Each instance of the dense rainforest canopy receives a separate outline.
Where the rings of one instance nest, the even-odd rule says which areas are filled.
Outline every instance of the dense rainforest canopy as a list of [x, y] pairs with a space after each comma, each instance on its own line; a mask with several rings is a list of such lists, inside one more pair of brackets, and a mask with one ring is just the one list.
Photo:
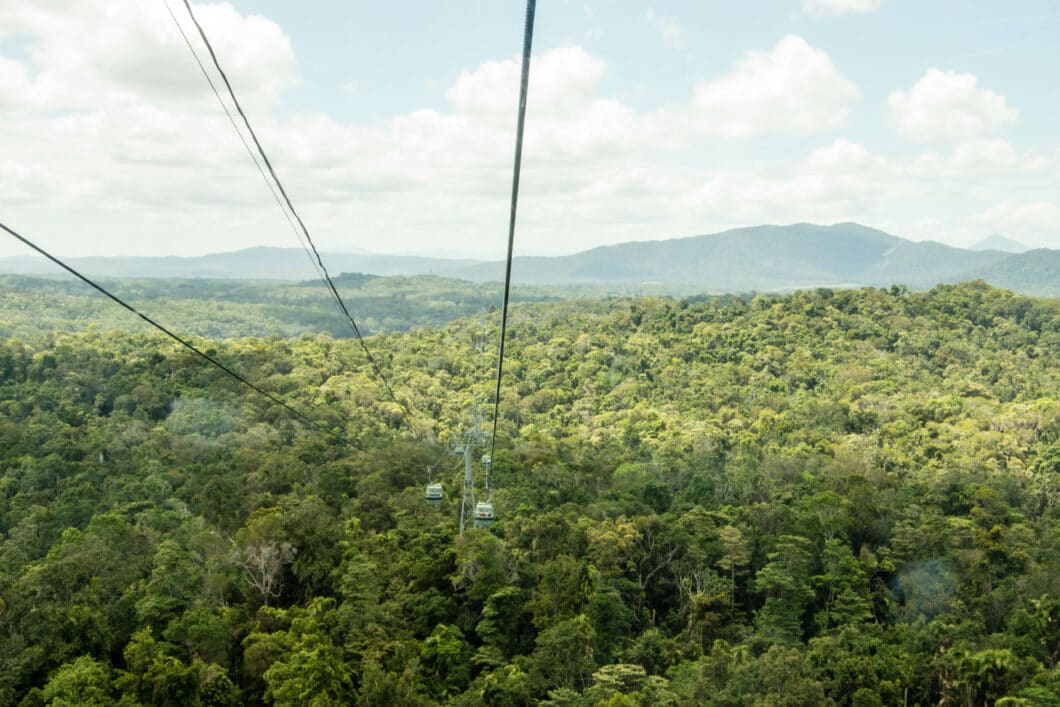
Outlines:
[[[201, 278], [183, 279], [101, 280], [110, 291], [139, 309], [153, 313], [168, 326], [186, 334], [214, 338], [283, 336], [296, 337], [307, 330], [342, 337], [352, 336], [348, 325], [337, 312], [323, 281], [238, 280]], [[481, 284], [429, 275], [384, 277], [346, 272], [333, 281], [365, 334], [406, 330], [423, 326], [442, 326], [459, 317], [480, 317], [499, 303], [497, 283]], [[120, 307], [101, 307], [100, 295], [70, 277], [0, 275], [0, 337], [30, 338], [42, 332], [99, 330], [153, 331], [151, 327]], [[517, 284], [512, 287], [512, 302], [537, 302], [590, 297], [658, 295], [674, 296], [690, 294], [690, 287], [656, 285], [607, 285], [529, 286]]]
[[[0, 343], [0, 704], [193, 704], [716, 705], [1060, 705], [1060, 306], [971, 283], [912, 294], [903, 290], [817, 291], [750, 299], [621, 299], [525, 304], [514, 310], [494, 472], [497, 525], [456, 534], [460, 462], [446, 447], [468, 424], [470, 406], [489, 400], [495, 353], [482, 347], [482, 318], [373, 337], [369, 342], [408, 411], [387, 399], [355, 342], [325, 335], [201, 341], [216, 356], [350, 440], [350, 446], [301, 425], [167, 340], [140, 332], [29, 333]], [[426, 468], [436, 461], [448, 498], [437, 510], [423, 503]]]

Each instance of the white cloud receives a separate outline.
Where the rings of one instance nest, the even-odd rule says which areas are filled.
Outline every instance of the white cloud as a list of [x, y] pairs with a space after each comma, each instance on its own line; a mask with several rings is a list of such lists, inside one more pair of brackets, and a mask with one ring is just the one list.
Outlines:
[[1015, 123], [1019, 112], [1008, 105], [1004, 97], [987, 89], [978, 87], [978, 79], [975, 75], [930, 69], [907, 91], [896, 91], [890, 94], [888, 101], [890, 122], [899, 133], [919, 141], [948, 140], [952, 141], [976, 139], [992, 134]]
[[[974, 215], [968, 221], [982, 234], [1001, 233], [1032, 246], [1048, 247], [1049, 238], [1060, 232], [1060, 207], [1055, 201], [1047, 200], [1028, 201], [1017, 199], [1005, 199]], [[1055, 242], [1051, 247], [1056, 248]]]
[[[175, 104], [183, 100], [202, 101], [204, 82], [163, 5], [129, 0], [56, 0], [46, 3], [4, 3], [0, 13], [0, 24], [32, 38], [22, 67], [0, 66], [0, 83], [5, 75], [22, 75], [21, 110], [71, 110], [159, 101]], [[289, 40], [277, 24], [260, 16], [241, 16], [228, 2], [193, 6], [200, 21], [223, 61], [226, 72], [244, 101], [263, 110], [274, 103], [282, 91], [296, 82], [296, 64]], [[206, 52], [178, 1], [173, 8], [204, 62], [209, 62]]]
[[[551, 159], [557, 156], [584, 155], [597, 151], [624, 152], [645, 144], [671, 144], [675, 138], [663, 127], [670, 117], [655, 113], [641, 113], [616, 100], [597, 97], [596, 91], [606, 69], [605, 62], [578, 46], [555, 48], [534, 56], [530, 76], [526, 143], [537, 159]], [[507, 155], [510, 151], [517, 106], [520, 64], [518, 59], [485, 63], [473, 71], [464, 71], [445, 95], [454, 111], [446, 115], [432, 113], [431, 119], [438, 122], [435, 134], [442, 139], [441, 149], [457, 140], [463, 146], [459, 153], [464, 157], [482, 151]], [[687, 123], [686, 113], [670, 122]]]
[[[680, 199], [684, 210], [701, 223], [716, 223], [719, 227], [763, 223], [859, 221], [907, 238], [930, 238], [956, 245], [967, 245], [993, 232], [1001, 232], [1027, 243], [1047, 246], [1060, 230], [1060, 211], [1052, 199], [1028, 197], [1011, 176], [1031, 172], [1040, 176], [1047, 166], [1042, 159], [1018, 153], [1003, 141], [968, 143], [930, 161], [924, 155], [907, 160], [888, 159], [872, 153], [863, 145], [842, 138], [811, 151], [803, 161], [767, 164], [760, 168], [724, 169], [705, 176], [696, 188], [686, 188]], [[994, 206], [978, 214], [969, 216], [968, 204], [996, 202]]]
[[55, 181], [55, 176], [34, 165], [7, 160], [0, 162], [0, 191], [3, 195], [3, 201], [7, 204], [23, 204], [30, 205], [48, 191], [48, 186]]
[[[271, 200], [217, 105], [162, 3], [133, 0], [51, 0], [31, 3], [0, 3], [0, 28], [19, 37], [17, 55], [0, 56], [0, 199], [32, 233], [60, 233], [59, 253], [201, 251], [218, 242], [214, 234], [233, 222], [227, 207], [244, 205], [264, 214]], [[287, 37], [275, 23], [264, 18], [240, 15], [227, 3], [194, 6], [246, 108], [268, 132], [268, 117], [283, 91], [297, 80], [295, 58]], [[254, 243], [246, 210], [234, 232], [233, 248]], [[196, 40], [188, 20], [186, 30]]]
[[883, 166], [886, 161], [872, 155], [863, 145], [841, 138], [829, 145], [812, 151], [807, 161], [807, 166], [815, 171], [835, 173], [862, 172], [867, 169]]
[[808, 14], [816, 16], [825, 16], [873, 12], [881, 6], [883, 0], [803, 0], [803, 11]]
[[851, 105], [861, 95], [856, 85], [841, 75], [825, 52], [809, 45], [803, 38], [790, 35], [783, 38], [769, 51], [749, 51], [729, 74], [700, 84], [695, 89], [692, 104], [699, 131], [729, 137], [742, 137], [771, 132], [795, 132], [834, 129], [845, 121]]
[[7, 112], [13, 112], [19, 109], [27, 102], [31, 100], [29, 96], [31, 88], [28, 67], [17, 61], [0, 56], [0, 114]]
[[[536, 53], [531, 73], [518, 245], [534, 252], [562, 252], [622, 240], [684, 235], [761, 222], [858, 220], [902, 230], [905, 204], [936, 188], [967, 189], [967, 176], [1041, 173], [1042, 160], [1001, 140], [980, 137], [904, 161], [883, 158], [856, 141], [832, 137], [760, 163], [700, 157], [719, 146], [720, 138], [836, 129], [860, 94], [822, 51], [791, 35], [765, 51], [748, 52], [727, 72], [699, 84], [687, 100], [658, 108], [637, 107], [604, 94], [606, 61], [576, 45]], [[203, 252], [261, 244], [294, 245], [292, 236], [162, 8], [129, 0], [50, 0], [46, 3], [0, 3], [0, 28], [26, 36], [25, 52], [0, 58], [0, 199], [13, 225], [63, 241], [60, 253]], [[519, 71], [519, 59], [485, 62], [454, 77], [442, 106], [411, 111], [372, 123], [343, 122], [325, 114], [294, 114], [278, 110], [284, 91], [298, 80], [296, 58], [282, 29], [265, 19], [241, 16], [226, 3], [198, 9], [241, 98], [249, 100], [255, 127], [318, 244], [388, 251], [424, 250], [429, 243], [490, 257], [502, 253], [506, 226]], [[1042, 196], [998, 189], [990, 199], [1011, 199], [1015, 216], [1029, 220]], [[106, 27], [105, 40], [73, 41], [87, 27]]]
[[[568, 113], [584, 105], [590, 100], [592, 92], [604, 73], [606, 66], [602, 60], [588, 53], [579, 45], [550, 50], [533, 58], [530, 75], [530, 89], [534, 104], [548, 106], [549, 111], [555, 113]], [[456, 83], [446, 92], [447, 99], [460, 113], [504, 114], [514, 116], [517, 108], [519, 79], [521, 68], [520, 59], [486, 62], [473, 71], [462, 72]]]
[[901, 168], [871, 153], [863, 146], [845, 139], [840, 139], [813, 151], [802, 161], [757, 169], [727, 170], [711, 175], [690, 199], [690, 207], [700, 209], [702, 220], [724, 214], [733, 225], [806, 221], [821, 223], [848, 221], [868, 222], [875, 225], [884, 222], [893, 203], [907, 197], [913, 186], [901, 179]]
[[959, 179], [1008, 176], [1023, 172], [1034, 172], [1048, 169], [1049, 159], [1030, 153], [1020, 154], [1010, 142], [998, 139], [987, 139], [958, 143], [948, 155], [930, 151], [919, 156], [909, 167], [910, 173], [922, 178], [936, 178]]
[[645, 18], [648, 24], [660, 37], [664, 43], [671, 48], [679, 50], [683, 48], [682, 31], [681, 25], [672, 18], [660, 15], [655, 12], [654, 8], [649, 7], [646, 13]]

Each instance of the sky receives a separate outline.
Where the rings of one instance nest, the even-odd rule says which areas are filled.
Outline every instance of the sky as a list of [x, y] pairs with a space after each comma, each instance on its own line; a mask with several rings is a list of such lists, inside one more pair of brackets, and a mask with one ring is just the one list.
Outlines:
[[[722, 1], [540, 0], [537, 8], [516, 241], [518, 254], [555, 255], [626, 241], [682, 237], [759, 224], [858, 222], [903, 237], [965, 247], [998, 233], [1033, 247], [1060, 248], [1060, 0], [768, 0]], [[253, 125], [317, 245], [324, 251], [363, 251], [497, 258], [506, 248], [524, 2], [509, 0], [386, 3], [343, 0], [235, 0], [193, 5]], [[0, 221], [59, 255], [196, 255], [261, 245], [298, 247], [296, 238], [207, 84], [161, 0], [35, 0], [0, 3]], [[208, 59], [180, 0], [167, 0], [204, 62]], [[0, 239], [0, 255], [24, 254], [25, 246]]]

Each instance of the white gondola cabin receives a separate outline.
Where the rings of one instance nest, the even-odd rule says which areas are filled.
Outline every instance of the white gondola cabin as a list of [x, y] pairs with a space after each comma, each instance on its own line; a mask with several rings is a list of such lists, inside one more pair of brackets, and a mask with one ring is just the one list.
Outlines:
[[475, 507], [474, 512], [474, 527], [489, 527], [493, 525], [494, 521], [494, 510], [492, 502], [478, 502]]
[[432, 483], [427, 485], [425, 493], [425, 499], [428, 505], [433, 506], [440, 506], [444, 498], [443, 488], [441, 483]]

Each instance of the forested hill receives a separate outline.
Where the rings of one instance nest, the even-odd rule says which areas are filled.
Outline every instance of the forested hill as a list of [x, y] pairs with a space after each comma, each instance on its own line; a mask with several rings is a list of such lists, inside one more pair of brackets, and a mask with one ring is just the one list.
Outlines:
[[[248, 336], [294, 337], [306, 332], [324, 332], [336, 337], [353, 336], [321, 281], [295, 283], [272, 281], [195, 279], [107, 279], [102, 283], [118, 296], [182, 333], [213, 338]], [[365, 333], [405, 330], [416, 326], [441, 326], [456, 318], [483, 316], [502, 299], [498, 284], [478, 284], [433, 276], [385, 277], [345, 274], [335, 279], [336, 285]], [[69, 277], [35, 277], [0, 275], [0, 336], [25, 338], [56, 330], [70, 331], [119, 329], [145, 332], [151, 328], [136, 316], [112, 304], [79, 281]], [[575, 296], [587, 288], [544, 288], [521, 285], [512, 288], [513, 302], [546, 301]]]
[[[356, 342], [322, 336], [213, 342], [211, 353], [351, 440], [351, 447], [299, 426], [169, 342], [143, 333], [65, 333], [0, 343], [0, 704], [230, 704], [678, 705], [1060, 704], [1060, 313], [1056, 302], [1032, 300], [974, 283], [917, 293], [894, 290], [808, 291], [785, 296], [687, 302], [660, 298], [526, 304], [513, 313], [494, 477], [497, 525], [456, 536], [458, 461], [444, 446], [469, 423], [468, 405], [490, 397], [494, 355], [477, 349], [483, 323], [476, 318], [372, 338], [369, 343], [412, 415], [408, 432], [399, 405], [386, 401]], [[448, 498], [439, 510], [423, 504], [426, 468], [434, 463]]]
[[[353, 336], [322, 281], [284, 282], [266, 280], [168, 279], [105, 279], [102, 284], [125, 301], [183, 333], [217, 339], [246, 336], [296, 337], [306, 332], [323, 333], [342, 338]], [[455, 319], [469, 317], [482, 319], [503, 300], [500, 283], [476, 283], [429, 275], [381, 277], [347, 273], [334, 278], [335, 284], [363, 332], [369, 334], [407, 330], [418, 326], [442, 326]], [[151, 327], [130, 312], [116, 306], [78, 280], [64, 276], [40, 277], [0, 275], [0, 337], [29, 338], [54, 331], [110, 330], [149, 331]], [[624, 286], [577, 285], [544, 287], [517, 283], [512, 286], [511, 301], [515, 304], [635, 294], [643, 288]], [[668, 287], [667, 292], [689, 294], [689, 288]]]
[[[635, 242], [601, 247], [568, 256], [545, 258], [516, 258], [512, 274], [518, 281], [535, 283], [598, 282], [649, 282], [694, 285], [703, 291], [718, 292], [772, 291], [819, 286], [889, 286], [896, 283], [921, 290], [942, 282], [955, 282], [968, 279], [971, 272], [1006, 260], [1012, 255], [998, 251], [971, 251], [928, 241], [915, 243], [853, 222], [826, 226], [807, 224], [739, 228], [721, 233], [666, 240]], [[472, 280], [496, 278], [496, 266], [481, 263], [452, 270], [453, 275]], [[1028, 280], [1020, 290], [1037, 293], [1038, 279]], [[1060, 281], [1060, 270], [1050, 282]]]
[[1060, 251], [1045, 249], [1035, 249], [1001, 260], [974, 273], [979, 278], [987, 281], [996, 286], [1021, 291], [1034, 290], [1043, 295], [1060, 298]]

